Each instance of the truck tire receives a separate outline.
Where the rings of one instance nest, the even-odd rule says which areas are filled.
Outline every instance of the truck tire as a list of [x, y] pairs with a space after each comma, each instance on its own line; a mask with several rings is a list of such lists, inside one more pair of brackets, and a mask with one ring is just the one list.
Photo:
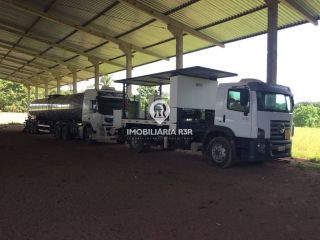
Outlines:
[[28, 120], [26, 123], [26, 128], [25, 126], [26, 132], [30, 134], [31, 132], [31, 128], [32, 124], [31, 126], [31, 121]]
[[54, 137], [58, 139], [61, 139], [61, 125], [56, 125], [54, 129]]
[[226, 168], [232, 165], [234, 156], [234, 151], [233, 147], [228, 139], [224, 137], [214, 137], [209, 143], [207, 149], [207, 154], [206, 154], [210, 164], [214, 166], [222, 168]]
[[61, 130], [61, 136], [62, 140], [66, 141], [70, 140], [70, 131], [68, 126], [66, 125], [64, 125]]
[[86, 126], [84, 129], [84, 131], [83, 138], [86, 144], [91, 144], [95, 141], [92, 138], [93, 130], [91, 126]]
[[31, 129], [32, 134], [37, 134], [38, 132], [38, 127], [37, 122], [34, 121], [32, 124], [32, 131]]
[[134, 150], [135, 152], [140, 153], [144, 150], [145, 146], [144, 145], [143, 140], [139, 139], [139, 137], [135, 136], [131, 136], [129, 146], [130, 144], [130, 149]]

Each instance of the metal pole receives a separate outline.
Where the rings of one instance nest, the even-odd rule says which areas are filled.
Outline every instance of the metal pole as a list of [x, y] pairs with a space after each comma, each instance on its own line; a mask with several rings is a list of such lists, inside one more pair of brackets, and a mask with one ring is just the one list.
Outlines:
[[276, 84], [277, 82], [277, 37], [278, 29], [277, 31], [278, 23], [278, 1], [276, 0], [266, 0], [266, 1], [268, 8], [268, 41], [267, 46], [268, 50], [267, 55], [267, 83], [272, 84]]
[[45, 85], [45, 97], [48, 97], [48, 83], [46, 80]]
[[38, 99], [38, 86], [35, 86], [35, 99]]
[[97, 65], [96, 63], [94, 67], [95, 69], [95, 85], [94, 83], [95, 87], [95, 88], [98, 92], [99, 88], [99, 63], [97, 63]]
[[99, 89], [99, 74], [100, 76], [99, 66], [100, 64], [98, 60], [94, 58], [90, 58], [88, 59], [94, 66], [94, 70], [95, 74], [94, 85], [96, 90], [98, 91]]
[[31, 96], [30, 91], [30, 86], [29, 85], [25, 87], [27, 87], [27, 108], [29, 112], [30, 106], [30, 94]]
[[77, 92], [77, 71], [75, 70], [72, 71], [73, 81], [73, 94], [76, 94]]
[[56, 79], [57, 83], [57, 94], [60, 94], [61, 90], [61, 77], [57, 77]]
[[[130, 53], [126, 54], [126, 78], [128, 79], [132, 77], [132, 58], [131, 51], [130, 49]], [[132, 86], [131, 84], [127, 84], [127, 91], [128, 97], [132, 97]]]
[[183, 30], [177, 27], [172, 25], [168, 25], [168, 29], [172, 34], [175, 37], [176, 41], [176, 69], [182, 69], [183, 67]]
[[[120, 50], [125, 54], [126, 58], [126, 78], [128, 79], [132, 77], [132, 50], [130, 46], [125, 45], [121, 44], [123, 45], [119, 45]], [[132, 97], [132, 85], [130, 84], [126, 84], [126, 92], [129, 98]]]
[[123, 104], [122, 115], [123, 118], [126, 118], [125, 109], [126, 111], [126, 85], [127, 84], [123, 83], [123, 91], [122, 89], [123, 93], [123, 98], [122, 96], [123, 100]]

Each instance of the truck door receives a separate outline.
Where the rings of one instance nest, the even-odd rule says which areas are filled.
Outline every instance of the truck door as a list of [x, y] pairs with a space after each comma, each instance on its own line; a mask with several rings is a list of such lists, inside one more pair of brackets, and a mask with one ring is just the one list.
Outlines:
[[250, 91], [246, 88], [229, 88], [226, 93], [227, 95], [224, 102], [224, 110], [220, 111], [221, 115], [218, 120], [217, 124], [228, 128], [232, 130], [237, 137], [251, 138], [251, 131], [252, 115], [250, 109]]

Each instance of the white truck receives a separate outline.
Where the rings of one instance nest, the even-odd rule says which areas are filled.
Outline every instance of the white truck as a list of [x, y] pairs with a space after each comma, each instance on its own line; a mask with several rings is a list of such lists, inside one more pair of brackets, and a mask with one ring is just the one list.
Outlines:
[[52, 95], [47, 98], [33, 101], [29, 107], [29, 116], [25, 123], [24, 131], [30, 133], [37, 133], [41, 132], [48, 133], [54, 133], [55, 137], [59, 139], [68, 140], [72, 138], [78, 138], [83, 139], [89, 143], [94, 141], [101, 142], [119, 141], [117, 132], [113, 129], [113, 110], [119, 109], [123, 109], [123, 99], [122, 92], [119, 92], [114, 89], [109, 87], [97, 91], [93, 89], [86, 90], [85, 92], [71, 95]]
[[[293, 133], [292, 114], [294, 104], [293, 96], [289, 87], [279, 85], [267, 84], [261, 81], [252, 79], [245, 79], [235, 83], [222, 83], [218, 84], [217, 79], [227, 77], [236, 76], [236, 74], [200, 67], [188, 68], [115, 81], [123, 84], [123, 96], [125, 96], [125, 88], [129, 84], [148, 86], [159, 86], [159, 94], [154, 99], [161, 99], [162, 85], [170, 85], [170, 102], [169, 106], [162, 102], [151, 105], [150, 112], [143, 118], [128, 118], [122, 109], [114, 111], [114, 118], [113, 125], [114, 129], [125, 134], [125, 137], [131, 148], [139, 152], [153, 145], [159, 145], [166, 149], [189, 149], [195, 151], [201, 150], [210, 163], [216, 166], [225, 168], [238, 161], [260, 161], [291, 156], [291, 137]], [[162, 117], [161, 121], [156, 121], [158, 116]]]

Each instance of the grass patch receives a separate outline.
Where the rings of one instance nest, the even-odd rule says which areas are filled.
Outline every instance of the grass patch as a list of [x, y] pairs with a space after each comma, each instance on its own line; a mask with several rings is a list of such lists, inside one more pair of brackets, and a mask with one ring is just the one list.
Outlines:
[[296, 127], [295, 130], [295, 134], [292, 140], [293, 140], [292, 156], [295, 158], [311, 160], [309, 161], [316, 163], [320, 163], [320, 128], [302, 128]]
[[296, 167], [301, 170], [307, 170], [320, 171], [320, 164], [319, 162], [313, 163], [315, 162], [299, 162], [295, 164], [295, 168]]

